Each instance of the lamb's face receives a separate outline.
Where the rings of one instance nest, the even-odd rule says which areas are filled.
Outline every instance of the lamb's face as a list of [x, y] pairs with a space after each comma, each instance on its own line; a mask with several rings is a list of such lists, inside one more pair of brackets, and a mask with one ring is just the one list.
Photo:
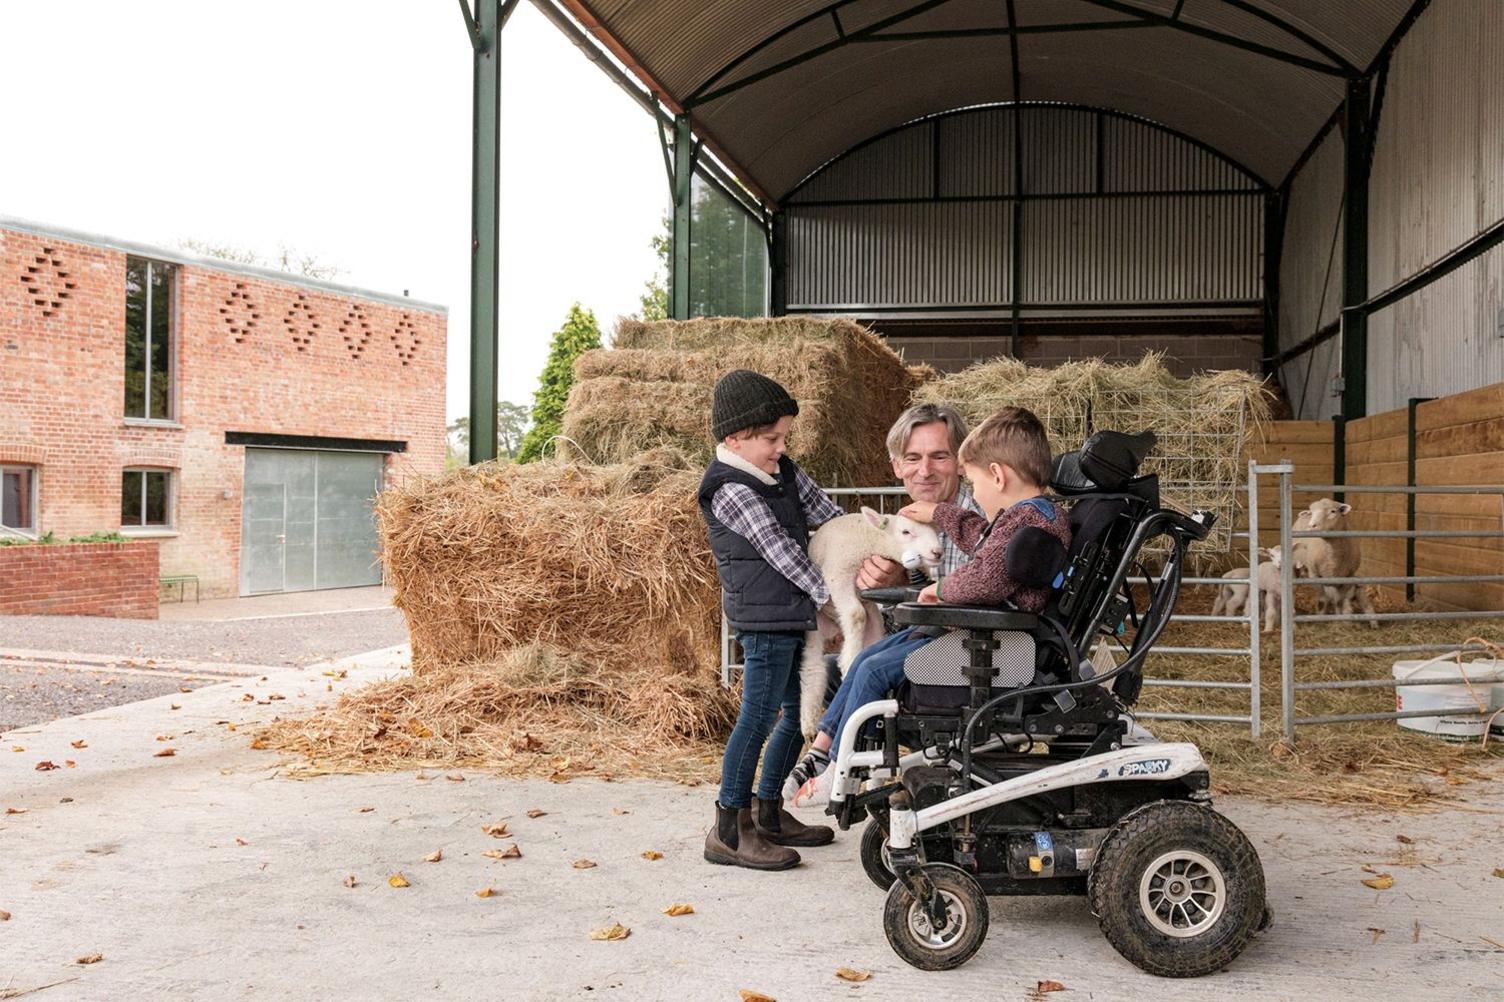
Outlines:
[[933, 577], [940, 566], [943, 550], [939, 534], [933, 526], [919, 523], [902, 516], [893, 515], [889, 524], [889, 530], [904, 548], [904, 566], [922, 564]]
[[[1344, 503], [1340, 503], [1328, 498], [1324, 498], [1313, 502], [1303, 514], [1307, 516], [1308, 528], [1313, 531], [1340, 531], [1346, 527], [1346, 516], [1351, 512], [1351, 505]], [[1301, 528], [1297, 519], [1297, 529]]]

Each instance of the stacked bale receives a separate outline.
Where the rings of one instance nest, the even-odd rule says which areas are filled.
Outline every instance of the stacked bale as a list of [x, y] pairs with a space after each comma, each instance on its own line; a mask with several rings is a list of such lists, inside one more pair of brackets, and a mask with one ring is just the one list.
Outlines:
[[681, 322], [620, 321], [610, 350], [589, 351], [576, 360], [576, 381], [567, 404], [559, 455], [588, 462], [621, 462], [648, 448], [670, 446], [681, 450], [693, 466], [704, 466], [714, 450], [709, 423], [713, 383], [727, 372], [741, 368], [756, 370], [782, 383], [801, 406], [791, 441], [791, 454], [823, 486], [877, 486], [892, 482], [885, 446], [886, 431], [908, 403], [911, 392], [933, 372], [926, 367], [909, 367], [872, 332], [850, 321], [800, 317], [754, 319], [710, 318]]
[[1005, 405], [1027, 406], [1041, 417], [1056, 452], [1076, 449], [1092, 431], [1108, 429], [1130, 432], [1154, 430], [1158, 442], [1141, 472], [1159, 474], [1163, 501], [1179, 508], [1216, 510], [1220, 519], [1211, 537], [1198, 549], [1208, 554], [1229, 549], [1239, 499], [1238, 488], [1247, 476], [1240, 459], [1249, 440], [1269, 414], [1269, 395], [1257, 376], [1238, 370], [1215, 371], [1178, 379], [1164, 366], [1161, 354], [1148, 353], [1135, 365], [1115, 365], [1091, 358], [1048, 368], [1031, 367], [1011, 358], [976, 364], [960, 372], [928, 382], [916, 392], [915, 400], [952, 403], [973, 424]]

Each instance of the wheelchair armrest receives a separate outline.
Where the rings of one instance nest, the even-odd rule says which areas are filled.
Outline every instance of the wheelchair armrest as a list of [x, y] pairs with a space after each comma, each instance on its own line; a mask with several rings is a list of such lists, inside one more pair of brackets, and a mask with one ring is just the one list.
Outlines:
[[1013, 610], [992, 607], [950, 604], [922, 604], [915, 602], [905, 602], [894, 609], [894, 620], [902, 625], [934, 626], [952, 629], [970, 629], [1028, 631], [1037, 627], [1040, 621], [1036, 615]]
[[908, 586], [889, 586], [862, 590], [859, 595], [865, 600], [884, 605], [895, 605], [906, 602], [912, 602], [916, 600], [920, 589]]

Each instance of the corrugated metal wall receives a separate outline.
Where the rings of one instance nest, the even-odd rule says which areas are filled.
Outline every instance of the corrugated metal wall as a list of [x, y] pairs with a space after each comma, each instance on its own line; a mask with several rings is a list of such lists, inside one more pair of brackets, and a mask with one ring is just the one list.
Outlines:
[[[1376, 141], [1369, 191], [1369, 296], [1375, 295], [1420, 272], [1504, 216], [1504, 31], [1504, 4], [1497, 0], [1450, 0], [1431, 4], [1399, 44], [1392, 57]], [[1409, 397], [1449, 395], [1504, 380], [1504, 341], [1498, 335], [1504, 274], [1504, 256], [1496, 249], [1369, 319], [1368, 412], [1373, 413], [1404, 406]], [[1342, 138], [1335, 129], [1292, 182], [1281, 271], [1280, 346], [1292, 346], [1338, 316], [1341, 297]], [[1321, 418], [1338, 412], [1340, 403], [1324, 391], [1299, 394], [1301, 386], [1316, 387], [1338, 374], [1336, 339], [1284, 367], [1280, 376], [1299, 418]], [[1326, 263], [1335, 233], [1337, 255], [1328, 281]], [[1326, 306], [1318, 311], [1322, 282], [1327, 285]]]
[[[1249, 303], [1260, 299], [1263, 201], [1256, 184], [1236, 168], [1196, 145], [1145, 123], [1075, 108], [1029, 107], [1021, 111], [1025, 203], [1001, 200], [1013, 195], [1014, 110], [990, 106], [921, 122], [884, 137], [827, 166], [788, 198], [787, 300], [789, 310], [920, 307], [995, 308], [1011, 303], [1011, 230], [1014, 207], [1023, 204], [1022, 304], [1072, 306], [1175, 303]], [[874, 199], [925, 199], [897, 204], [812, 204]]]
[[[1496, 0], [1452, 0], [1432, 4], [1397, 48], [1392, 61], [1370, 182], [1370, 291], [1375, 294], [1420, 271], [1504, 217], [1504, 4]], [[1498, 334], [1504, 273], [1504, 253], [1498, 248], [1370, 319], [1368, 383], [1369, 413], [1404, 406], [1410, 397], [1450, 395], [1504, 379], [1504, 341]]]

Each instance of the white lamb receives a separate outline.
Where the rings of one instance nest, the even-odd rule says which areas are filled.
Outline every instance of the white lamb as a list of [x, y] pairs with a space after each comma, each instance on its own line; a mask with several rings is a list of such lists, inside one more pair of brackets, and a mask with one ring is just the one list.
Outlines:
[[[1356, 576], [1361, 560], [1361, 546], [1357, 540], [1347, 537], [1313, 537], [1297, 540], [1292, 548], [1298, 560], [1309, 566], [1312, 576], [1331, 578]], [[1352, 511], [1351, 505], [1322, 497], [1297, 516], [1294, 529], [1327, 532], [1345, 531], [1349, 528], [1347, 517]], [[1371, 618], [1375, 611], [1365, 586], [1353, 585], [1322, 586], [1318, 612], [1332, 612], [1353, 615], [1355, 602]], [[1377, 619], [1369, 618], [1370, 627], [1377, 628], [1379, 623]]]
[[899, 515], [885, 515], [865, 506], [859, 514], [842, 515], [822, 525], [810, 538], [809, 555], [827, 583], [838, 622], [833, 623], [824, 615], [817, 617], [819, 628], [806, 634], [801, 667], [801, 727], [807, 739], [816, 734], [826, 685], [823, 653], [826, 640], [839, 632], [843, 639], [838, 661], [843, 678], [852, 661], [867, 646], [882, 638], [882, 620], [877, 608], [860, 597], [854, 580], [860, 567], [869, 556], [884, 556], [912, 568], [922, 565], [932, 577], [936, 575], [943, 552], [938, 532], [931, 526], [918, 523]]
[[[1283, 559], [1280, 546], [1259, 549], [1259, 555], [1269, 557], [1269, 561], [1260, 561], [1257, 571], [1258, 588], [1264, 598], [1264, 619], [1263, 632], [1272, 632], [1277, 624], [1280, 611], [1280, 573]], [[1226, 572], [1221, 576], [1229, 582], [1221, 586], [1211, 611], [1212, 615], [1240, 615], [1245, 610], [1249, 595], [1249, 573], [1247, 568], [1237, 568]], [[1293, 570], [1298, 574], [1304, 569], [1298, 563]]]

